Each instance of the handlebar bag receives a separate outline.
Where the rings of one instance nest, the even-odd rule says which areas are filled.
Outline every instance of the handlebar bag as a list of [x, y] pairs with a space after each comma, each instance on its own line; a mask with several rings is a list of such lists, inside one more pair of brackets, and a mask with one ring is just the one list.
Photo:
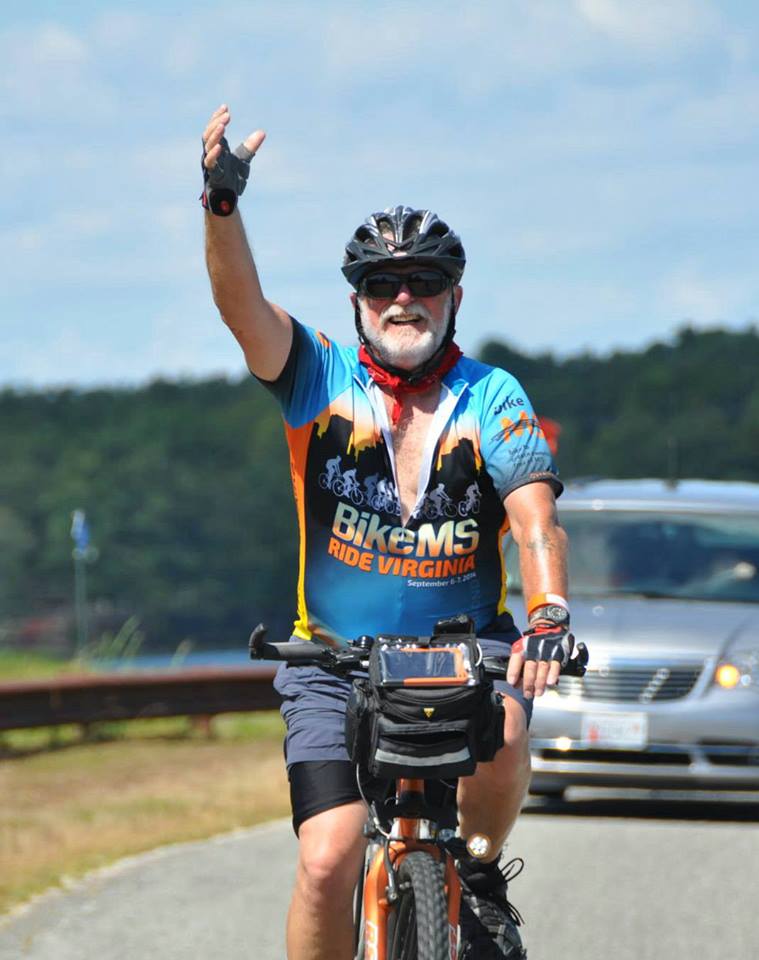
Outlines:
[[462, 635], [425, 638], [378, 637], [370, 654], [368, 680], [355, 679], [346, 712], [346, 746], [352, 761], [359, 764], [373, 776], [386, 779], [403, 778], [437, 779], [472, 775], [478, 762], [491, 760], [503, 744], [504, 709], [500, 695], [496, 693], [479, 664], [479, 651], [474, 636]]

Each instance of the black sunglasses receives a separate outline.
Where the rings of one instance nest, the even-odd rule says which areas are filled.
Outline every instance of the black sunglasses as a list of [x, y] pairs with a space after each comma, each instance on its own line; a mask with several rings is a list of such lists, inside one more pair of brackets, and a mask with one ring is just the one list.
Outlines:
[[387, 273], [374, 273], [367, 276], [361, 281], [359, 290], [367, 296], [374, 299], [395, 299], [402, 287], [406, 286], [412, 295], [416, 297], [429, 297], [438, 295], [451, 285], [451, 280], [447, 275], [435, 270], [419, 270], [412, 273], [405, 274]]

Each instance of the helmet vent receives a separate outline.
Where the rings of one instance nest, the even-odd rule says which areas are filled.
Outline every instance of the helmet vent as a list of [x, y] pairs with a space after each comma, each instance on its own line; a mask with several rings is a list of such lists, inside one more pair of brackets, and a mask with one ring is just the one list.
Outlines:
[[417, 234], [423, 218], [421, 215], [414, 215], [406, 218], [403, 224], [403, 236], [402, 238], [404, 241]]
[[357, 239], [372, 246], [378, 246], [377, 239], [371, 230], [366, 227], [362, 226], [357, 230], [355, 235]]

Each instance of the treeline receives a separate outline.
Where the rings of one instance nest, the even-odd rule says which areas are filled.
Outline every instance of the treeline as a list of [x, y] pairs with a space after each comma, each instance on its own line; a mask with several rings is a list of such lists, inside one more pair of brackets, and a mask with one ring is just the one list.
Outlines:
[[[71, 513], [84, 508], [98, 556], [87, 568], [92, 630], [115, 630], [130, 617], [137, 617], [150, 649], [173, 649], [185, 638], [202, 647], [240, 645], [251, 625], [263, 619], [284, 632], [294, 613], [297, 552], [295, 519], [281, 419], [274, 401], [250, 378], [241, 381], [157, 382], [143, 388], [0, 393], [0, 643], [73, 643]], [[583, 354], [562, 360], [550, 355], [528, 356], [496, 341], [484, 345], [480, 358], [510, 370], [523, 382], [539, 413], [558, 421], [562, 428], [558, 461], [563, 476], [686, 476], [756, 480], [759, 473], [759, 334], [683, 330], [674, 342], [603, 358]]]
[[640, 352], [618, 352], [604, 359], [585, 353], [561, 361], [550, 355], [526, 356], [499, 342], [486, 343], [480, 354], [481, 360], [509, 370], [522, 381], [538, 413], [556, 419], [562, 426], [558, 461], [563, 476], [658, 477], [686, 477], [759, 481], [759, 332], [755, 329], [737, 333], [720, 330], [697, 332], [685, 327], [672, 343], [657, 343]]

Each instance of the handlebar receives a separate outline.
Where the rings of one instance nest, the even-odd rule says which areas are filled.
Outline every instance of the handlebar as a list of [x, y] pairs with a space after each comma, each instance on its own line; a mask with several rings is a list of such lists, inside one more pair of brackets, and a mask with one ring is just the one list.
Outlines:
[[[367, 670], [369, 651], [366, 647], [348, 647], [344, 648], [320, 647], [311, 641], [297, 642], [266, 642], [267, 627], [260, 623], [252, 632], [249, 639], [250, 658], [280, 661], [293, 665], [309, 665], [318, 666], [330, 673], [342, 676], [353, 671]], [[589, 657], [587, 646], [583, 643], [576, 643], [575, 654], [561, 670], [562, 675], [581, 677], [585, 674]], [[503, 679], [509, 660], [508, 656], [502, 657], [489, 655], [483, 657], [483, 665], [486, 675], [495, 679]]]

